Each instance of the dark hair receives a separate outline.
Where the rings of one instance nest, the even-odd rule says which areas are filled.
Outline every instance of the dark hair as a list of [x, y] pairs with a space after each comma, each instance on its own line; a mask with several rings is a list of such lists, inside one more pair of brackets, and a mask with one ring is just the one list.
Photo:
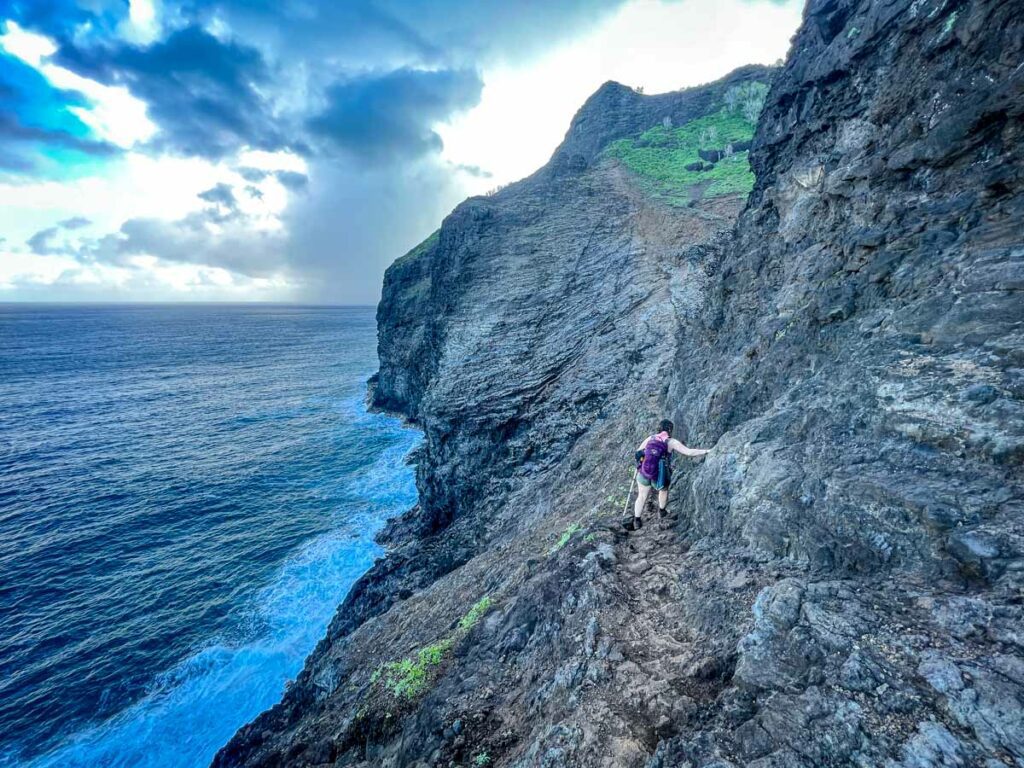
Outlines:
[[667, 432], [671, 436], [673, 432], [674, 426], [673, 422], [668, 419], [664, 419], [660, 421], [658, 431], [661, 432]]

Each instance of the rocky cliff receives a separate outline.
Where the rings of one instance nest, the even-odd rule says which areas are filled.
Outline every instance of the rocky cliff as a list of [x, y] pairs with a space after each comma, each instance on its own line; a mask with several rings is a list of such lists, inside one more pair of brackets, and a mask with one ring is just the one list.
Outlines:
[[[417, 421], [426, 436], [416, 464], [421, 504], [387, 529], [389, 552], [354, 589], [283, 702], [243, 729], [218, 756], [215, 765], [787, 766], [1024, 766], [1024, 373], [1024, 149], [1024, 11], [1019, 2], [919, 0], [814, 0], [782, 70], [746, 69], [708, 86], [650, 98], [608, 83], [583, 106], [551, 162], [530, 179], [457, 207], [434, 236], [389, 268], [379, 314], [381, 371], [371, 387], [375, 403]], [[618, 528], [632, 450], [662, 414], [674, 417], [692, 445], [716, 445], [712, 454], [678, 472], [668, 517], [628, 536]], [[771, 85], [751, 143], [749, 134], [764, 92]]]

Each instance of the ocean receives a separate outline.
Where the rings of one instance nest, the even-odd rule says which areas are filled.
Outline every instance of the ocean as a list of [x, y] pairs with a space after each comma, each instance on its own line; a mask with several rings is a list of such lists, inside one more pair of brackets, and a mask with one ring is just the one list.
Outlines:
[[288, 680], [295, 677], [351, 586], [382, 552], [373, 539], [385, 520], [416, 503], [413, 470], [403, 460], [420, 439], [416, 431], [364, 408], [365, 380], [376, 368], [374, 309], [276, 306], [70, 306], [0, 305], [0, 767], [203, 767], [239, 727], [279, 700]]

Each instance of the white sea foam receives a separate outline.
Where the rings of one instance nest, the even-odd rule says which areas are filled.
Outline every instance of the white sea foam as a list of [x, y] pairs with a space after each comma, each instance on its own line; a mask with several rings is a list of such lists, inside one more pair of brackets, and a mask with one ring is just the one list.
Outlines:
[[314, 539], [286, 561], [271, 582], [254, 594], [241, 622], [253, 628], [251, 636], [239, 642], [211, 642], [176, 667], [159, 676], [148, 695], [105, 722], [73, 736], [62, 747], [29, 763], [30, 768], [118, 768], [192, 768], [206, 765], [238, 728], [278, 701], [287, 681], [297, 676], [306, 657], [324, 633], [338, 603], [381, 552], [373, 539], [385, 520], [415, 504], [414, 472], [403, 460], [419, 439], [418, 432], [401, 426], [395, 419], [365, 412], [358, 400], [343, 404], [348, 416], [359, 424], [386, 432], [390, 447], [368, 460], [368, 468], [340, 491], [350, 500], [340, 509], [338, 530]]

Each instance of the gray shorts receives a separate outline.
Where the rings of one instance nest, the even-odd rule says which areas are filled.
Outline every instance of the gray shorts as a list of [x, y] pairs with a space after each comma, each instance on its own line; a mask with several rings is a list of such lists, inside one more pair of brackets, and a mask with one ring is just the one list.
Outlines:
[[[647, 487], [653, 487], [653, 480], [648, 479], [639, 472], [637, 474], [637, 482], [641, 485]], [[666, 469], [666, 479], [662, 488], [656, 490], [666, 491], [669, 489], [672, 476], [671, 468]]]

